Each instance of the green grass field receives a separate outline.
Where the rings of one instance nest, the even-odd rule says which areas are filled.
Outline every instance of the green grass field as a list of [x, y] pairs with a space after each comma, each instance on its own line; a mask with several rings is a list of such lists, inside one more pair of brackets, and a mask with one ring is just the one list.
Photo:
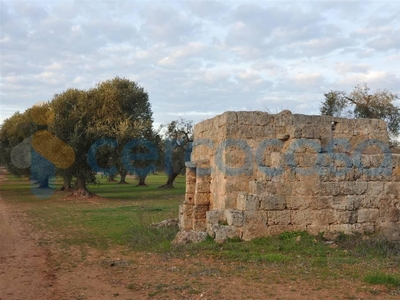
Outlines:
[[[177, 232], [177, 228], [156, 229], [148, 227], [151, 223], [170, 218], [176, 218], [178, 214], [178, 205], [184, 200], [185, 178], [181, 176], [177, 178], [174, 189], [158, 189], [157, 187], [166, 181], [166, 175], [152, 175], [147, 178], [148, 187], [137, 187], [133, 178], [128, 178], [130, 184], [122, 185], [106, 182], [105, 178], [99, 177], [99, 185], [89, 185], [88, 189], [98, 195], [86, 201], [67, 197], [67, 192], [56, 191], [49, 199], [39, 199], [32, 196], [30, 182], [26, 179], [19, 179], [8, 175], [8, 180], [1, 183], [0, 192], [4, 200], [26, 212], [26, 220], [35, 231], [44, 233], [40, 243], [55, 244], [63, 249], [72, 246], [87, 246], [99, 249], [107, 249], [117, 246], [123, 246], [135, 251], [155, 252], [172, 257], [181, 257], [199, 255], [240, 264], [244, 263], [256, 266], [265, 265], [271, 266], [290, 277], [308, 280], [315, 278], [329, 279], [344, 278], [363, 281], [368, 285], [383, 284], [400, 293], [399, 286], [400, 279], [397, 274], [400, 266], [400, 244], [387, 241], [381, 236], [341, 236], [334, 245], [326, 243], [321, 236], [312, 236], [304, 232], [292, 232], [270, 237], [261, 238], [248, 242], [237, 240], [230, 240], [221, 245], [214, 242], [211, 238], [202, 243], [179, 246], [172, 246], [171, 242]], [[259, 276], [250, 272], [248, 276]], [[60, 187], [60, 182], [56, 182], [56, 187]]]
[[[18, 179], [12, 176], [8, 176], [8, 181], [1, 183], [0, 192], [5, 201], [17, 204], [27, 212], [29, 221], [36, 230], [45, 231], [52, 234], [52, 238], [45, 242], [59, 243], [65, 246], [86, 244], [100, 248], [106, 248], [113, 245], [131, 245], [134, 241], [133, 237], [136, 231], [142, 232], [151, 230], [147, 227], [153, 222], [158, 222], [167, 218], [176, 218], [178, 214], [178, 205], [183, 201], [185, 185], [184, 177], [177, 177], [174, 189], [160, 189], [156, 188], [166, 181], [166, 175], [151, 175], [147, 180], [148, 187], [137, 187], [134, 178], [128, 178], [129, 184], [122, 185], [115, 183], [106, 182], [106, 178], [98, 177], [99, 185], [89, 185], [87, 189], [99, 196], [86, 200], [68, 198], [68, 192], [57, 191], [48, 199], [39, 199], [32, 196], [31, 187], [36, 188], [26, 179]], [[61, 187], [61, 182], [56, 182], [56, 188]], [[176, 230], [168, 235], [176, 235]], [[156, 236], [162, 232], [153, 232]]]

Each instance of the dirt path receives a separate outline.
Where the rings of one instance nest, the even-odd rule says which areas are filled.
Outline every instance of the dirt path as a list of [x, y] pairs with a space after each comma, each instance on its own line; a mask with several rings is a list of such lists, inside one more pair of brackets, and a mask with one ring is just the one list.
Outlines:
[[[37, 246], [40, 239], [28, 225], [23, 223], [24, 218], [23, 211], [14, 206], [7, 204], [2, 198], [0, 193], [0, 300], [16, 300], [35, 299], [46, 300], [89, 299], [109, 299], [108, 294], [107, 297], [102, 297], [105, 291], [110, 291], [110, 285], [97, 277], [104, 272], [99, 266], [95, 265], [90, 267], [84, 266], [80, 266], [76, 268], [70, 268], [66, 271], [60, 269], [57, 265], [62, 259], [59, 254], [60, 250], [55, 247], [45, 246]], [[5, 170], [0, 168], [0, 184], [5, 178]]]
[[[0, 196], [0, 299], [48, 299], [51, 291], [52, 279], [49, 275], [46, 260], [46, 254], [44, 250], [36, 246], [34, 239], [19, 221], [19, 213], [11, 210], [4, 202]], [[0, 185], [4, 178], [4, 170], [0, 169]]]

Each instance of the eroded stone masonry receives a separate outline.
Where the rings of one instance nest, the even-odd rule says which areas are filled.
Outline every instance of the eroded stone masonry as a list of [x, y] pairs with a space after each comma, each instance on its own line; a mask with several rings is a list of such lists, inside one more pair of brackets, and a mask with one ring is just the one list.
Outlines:
[[263, 112], [226, 112], [194, 126], [194, 147], [186, 172], [186, 197], [179, 211], [180, 236], [190, 236], [194, 239], [203, 238], [206, 233], [218, 241], [238, 237], [244, 240], [289, 231], [307, 231], [312, 234], [340, 232], [347, 233], [382, 231], [389, 239], [399, 239], [400, 193], [400, 156], [389, 152], [387, 128], [385, 121], [374, 119], [348, 119], [325, 116], [311, 116], [294, 114], [286, 110], [278, 114], [270, 114]]

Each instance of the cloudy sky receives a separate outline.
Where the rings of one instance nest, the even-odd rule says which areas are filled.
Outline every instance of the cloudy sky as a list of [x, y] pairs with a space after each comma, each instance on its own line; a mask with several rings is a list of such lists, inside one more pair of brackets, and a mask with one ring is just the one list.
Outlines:
[[70, 88], [89, 89], [99, 82], [118, 76], [136, 81], [148, 91], [156, 123], [162, 123], [182, 117], [198, 122], [228, 110], [262, 110], [274, 113], [287, 108], [296, 113], [317, 114], [324, 93], [333, 90], [351, 91], [356, 84], [367, 83], [373, 91], [380, 88], [400, 94], [400, 1], [252, 1], [184, 1], [138, 1], [110, 0], [77, 1], [67, 0], [13, 1], [1, 0], [0, 70], [0, 123], [16, 111], [23, 111], [37, 102], [50, 100], [54, 94]]

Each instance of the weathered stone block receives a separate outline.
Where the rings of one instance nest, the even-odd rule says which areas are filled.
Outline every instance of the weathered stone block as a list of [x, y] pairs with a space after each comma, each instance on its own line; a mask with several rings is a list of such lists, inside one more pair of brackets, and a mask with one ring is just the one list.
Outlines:
[[380, 222], [396, 222], [400, 220], [400, 209], [396, 207], [389, 205], [382, 205], [379, 209], [379, 218]]
[[203, 219], [193, 219], [193, 230], [202, 231], [206, 231], [206, 220], [205, 218]]
[[188, 183], [186, 180], [186, 190], [185, 192], [189, 194], [194, 194], [195, 192], [195, 183]]
[[305, 195], [310, 196], [318, 194], [319, 185], [318, 181], [314, 180], [306, 180], [309, 178], [303, 178], [305, 179], [300, 182], [294, 182], [293, 185], [295, 191], [297, 195]]
[[224, 222], [226, 221], [225, 214], [225, 210], [221, 209], [217, 209], [215, 210], [211, 210], [206, 212], [206, 219], [207, 223], [213, 224], [217, 224], [220, 222]]
[[192, 204], [184, 204], [186, 203], [179, 205], [179, 214], [183, 214], [188, 216], [192, 216], [193, 208], [194, 205]]
[[271, 167], [277, 168], [284, 167], [285, 165], [285, 155], [286, 154], [274, 151], [270, 153], [271, 161]]
[[209, 193], [210, 191], [211, 177], [209, 176], [199, 176], [197, 179], [195, 186], [195, 192], [198, 193]]
[[242, 235], [243, 233], [242, 239], [245, 240], [250, 240], [256, 237], [264, 236], [268, 234], [267, 230], [268, 226], [268, 212], [264, 211], [245, 211], [244, 214], [244, 224], [242, 230]]
[[358, 212], [358, 217], [357, 222], [360, 223], [364, 223], [368, 222], [371, 223], [375, 223], [378, 221], [379, 215], [379, 209], [359, 209]]
[[279, 210], [277, 211], [268, 211], [268, 225], [287, 225], [291, 223], [290, 211], [288, 210]]
[[393, 183], [389, 183], [385, 185], [385, 195], [386, 195], [390, 198], [399, 198], [400, 190], [400, 183], [394, 182]]
[[198, 193], [209, 193], [210, 191], [210, 183], [208, 182], [197, 182], [195, 186], [195, 192]]
[[195, 168], [187, 167], [186, 170], [186, 183], [188, 184], [195, 183], [196, 181], [196, 170]]
[[345, 182], [344, 181], [343, 186], [342, 194], [347, 195], [360, 195], [364, 194], [367, 190], [368, 186], [368, 183], [366, 182]]
[[208, 205], [204, 205], [200, 206], [196, 205], [194, 206], [193, 207], [193, 218], [196, 219], [206, 219], [206, 213], [209, 209], [209, 207]]
[[341, 184], [342, 183], [336, 182], [321, 182], [319, 186], [319, 195], [322, 196], [335, 196], [340, 194]]
[[322, 232], [326, 232], [329, 231], [329, 226], [327, 225], [307, 225], [307, 227], [306, 228], [309, 233], [313, 235], [316, 235]]
[[345, 234], [349, 234], [353, 233], [353, 225], [351, 224], [332, 224], [334, 225], [329, 225], [328, 230], [332, 232], [341, 232]]
[[294, 227], [293, 225], [271, 225], [273, 226], [268, 226], [267, 230], [266, 230], [268, 235], [273, 235], [280, 234], [284, 232], [295, 231], [301, 231], [306, 229], [306, 226], [298, 226]]
[[290, 138], [297, 139], [301, 138], [302, 132], [302, 128], [293, 125], [289, 125], [288, 127], [287, 125], [287, 130], [290, 137]]
[[265, 182], [260, 181], [256, 180], [250, 180], [249, 183], [249, 193], [252, 194], [259, 194], [265, 191]]
[[[370, 167], [374, 168], [383, 167], [392, 167], [390, 164], [390, 166], [388, 165], [389, 161], [384, 159], [384, 155], [380, 153], [378, 154], [368, 156], [370, 157]], [[377, 150], [377, 151], [381, 152], [381, 149]]]
[[380, 223], [379, 227], [379, 231], [382, 233], [385, 238], [391, 241], [400, 241], [400, 224], [391, 222], [389, 223]]
[[243, 226], [244, 216], [243, 211], [239, 210], [225, 210], [225, 218], [227, 222], [228, 225], [238, 227]]
[[275, 126], [277, 136], [280, 135], [286, 134], [288, 133], [287, 128], [289, 127], [285, 126]]
[[259, 197], [253, 194], [244, 193], [240, 193], [238, 194], [237, 203], [237, 209], [244, 211], [253, 211], [259, 209]]
[[177, 235], [173, 241], [172, 244], [177, 244], [198, 243], [204, 241], [207, 237], [207, 233], [203, 231], [185, 230], [181, 230]]
[[225, 196], [225, 209], [236, 209], [237, 207], [237, 194], [239, 193], [230, 193], [226, 195]]
[[310, 196], [288, 196], [286, 199], [287, 203], [287, 207], [288, 209], [301, 210], [307, 209], [310, 207], [310, 203], [314, 200], [314, 198]]
[[239, 236], [239, 232], [240, 232], [237, 228], [233, 226], [218, 225], [214, 225], [212, 226], [212, 230], [214, 233], [216, 242], [224, 242], [226, 239], [231, 238], [231, 239]]
[[[288, 195], [292, 194], [292, 187], [290, 183], [289, 182], [288, 183], [286, 177], [284, 180], [282, 177], [278, 176], [274, 176], [272, 181], [266, 181], [263, 177], [263, 181], [259, 180], [255, 180], [249, 181], [249, 183], [248, 187], [249, 193], [258, 195], [267, 192], [271, 194]], [[246, 190], [241, 190], [244, 191]]]
[[345, 160], [345, 158], [341, 159], [335, 159], [332, 163], [334, 167], [339, 168], [351, 167], [350, 162]]
[[268, 212], [264, 211], [245, 211], [244, 214], [244, 226], [246, 226], [258, 223], [262, 223], [265, 225], [267, 225], [268, 221]]
[[254, 126], [238, 125], [234, 127], [227, 127], [226, 130], [226, 136], [230, 138], [238, 138], [251, 139], [252, 137], [253, 131], [250, 129]]
[[315, 165], [317, 160], [317, 154], [313, 153], [304, 153], [304, 154], [297, 156], [296, 155], [296, 160], [299, 167], [306, 168], [314, 168]]
[[260, 209], [263, 210], [282, 210], [286, 208], [286, 200], [284, 197], [267, 193], [263, 193], [265, 194], [261, 194], [257, 197], [260, 199]]
[[371, 159], [370, 155], [363, 155], [362, 153], [361, 158], [361, 165], [365, 168], [370, 168], [372, 166], [371, 163]]
[[333, 198], [333, 203], [332, 205], [334, 209], [343, 210], [354, 210], [359, 208], [364, 198], [364, 196], [347, 195], [348, 196], [337, 196]]
[[383, 195], [383, 194], [379, 196], [372, 196], [367, 193], [367, 194], [364, 195], [360, 205], [359, 207], [362, 208], [377, 208], [380, 206], [381, 198]]
[[371, 173], [366, 172], [367, 169], [363, 168], [355, 168], [354, 171], [355, 175], [354, 176], [357, 180], [369, 182], [372, 181], [383, 181], [381, 182], [387, 181], [389, 177], [386, 175], [378, 173], [377, 174]]
[[400, 154], [394, 153], [392, 153], [392, 168], [395, 168], [400, 166]]
[[333, 224], [336, 222], [336, 218], [335, 211], [332, 209], [324, 209], [322, 210], [318, 210], [312, 211], [313, 219], [312, 225], [322, 226], [326, 226], [332, 224]]
[[264, 126], [273, 124], [274, 120], [274, 115], [270, 114], [260, 111], [241, 111], [237, 116], [237, 120], [238, 124], [245, 125], [251, 125]]
[[375, 224], [371, 223], [357, 223], [353, 224], [353, 232], [356, 233], [371, 233], [375, 232]]
[[367, 195], [372, 196], [379, 196], [383, 195], [384, 191], [384, 187], [385, 183], [384, 182], [376, 181], [371, 181], [369, 182], [368, 183], [368, 187], [366, 193]]
[[316, 196], [318, 197], [313, 197], [309, 207], [310, 209], [315, 210], [329, 209], [333, 207], [333, 196]]
[[266, 131], [264, 126], [249, 126], [249, 132], [252, 137], [257, 136], [259, 138], [263, 137], [266, 138], [267, 138]]
[[355, 169], [336, 167], [334, 170], [327, 168], [326, 169], [322, 168], [319, 169], [320, 174], [319, 180], [322, 182], [335, 182], [354, 181], [356, 177], [357, 178], [360, 178], [360, 175], [356, 175], [356, 171]]
[[396, 165], [398, 166], [394, 167], [394, 169], [393, 169], [391, 178], [395, 181], [400, 181], [400, 166]]
[[210, 201], [210, 193], [196, 193], [194, 199], [194, 204], [197, 206], [204, 206], [209, 205]]
[[[236, 124], [238, 123], [238, 116], [237, 112], [232, 111], [229, 111], [225, 112], [221, 115], [217, 116], [218, 122], [218, 127], [225, 125]], [[204, 121], [207, 122], [208, 120]]]
[[185, 199], [184, 203], [187, 204], [194, 204], [194, 200], [195, 194], [193, 193], [186, 193], [185, 195]]
[[317, 138], [319, 137], [315, 136], [316, 133], [314, 128], [310, 126], [309, 126], [302, 128], [302, 138], [308, 139], [312, 139]]
[[206, 222], [206, 232], [210, 237], [214, 239], [215, 237], [215, 233], [214, 229], [213, 229], [216, 224], [211, 224], [213, 223]]
[[335, 213], [335, 217], [338, 224], [352, 224], [357, 222], [358, 215], [356, 211], [340, 210], [336, 210]]
[[312, 215], [309, 210], [294, 210], [290, 212], [291, 214], [291, 223], [294, 225], [303, 225], [303, 226], [311, 224], [313, 220], [312, 219]]
[[244, 176], [234, 176], [230, 177], [230, 180], [225, 183], [225, 190], [227, 193], [248, 191], [249, 190], [248, 186], [249, 186], [248, 180], [249, 182], [249, 178]]
[[193, 225], [193, 220], [191, 216], [188, 216], [184, 214], [179, 214], [179, 229], [182, 230], [188, 230], [192, 229]]
[[[265, 166], [271, 168], [276, 168], [274, 169], [283, 168], [285, 165], [285, 155], [282, 153], [278, 152], [274, 149], [266, 148], [264, 152], [262, 163], [257, 167], [262, 170], [264, 169], [260, 168]], [[278, 170], [277, 173], [273, 173], [271, 169], [270, 173], [265, 172], [264, 174], [267, 175], [267, 174], [272, 175], [275, 177], [278, 176]], [[258, 145], [255, 146], [258, 147]]]
[[277, 127], [282, 126], [292, 125], [293, 123], [293, 117], [292, 113], [288, 110], [284, 110], [277, 114], [276, 114], [274, 119], [276, 128]]

